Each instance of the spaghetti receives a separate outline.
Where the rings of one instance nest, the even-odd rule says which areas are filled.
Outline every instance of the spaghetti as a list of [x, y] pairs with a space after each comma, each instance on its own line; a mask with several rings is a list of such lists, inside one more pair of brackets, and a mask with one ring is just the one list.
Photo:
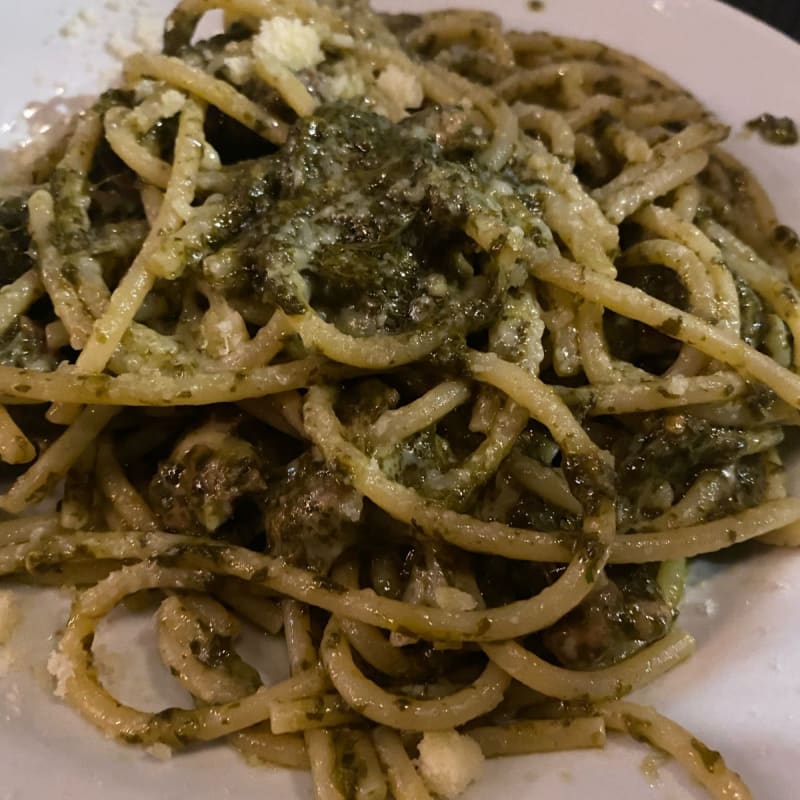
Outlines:
[[[56, 656], [64, 698], [100, 729], [129, 743], [177, 747], [224, 738], [247, 757], [311, 771], [319, 800], [454, 797], [473, 777], [474, 762], [451, 784], [432, 772], [430, 753], [503, 755], [602, 746], [608, 730], [643, 738], [678, 760], [715, 798], [749, 798], [749, 791], [722, 758], [673, 722], [621, 698], [689, 657], [695, 643], [675, 625], [689, 558], [754, 538], [786, 546], [800, 543], [800, 500], [788, 497], [779, 452], [785, 429], [799, 421], [797, 235], [779, 225], [762, 191], [719, 147], [728, 130], [686, 91], [644, 63], [596, 43], [538, 33], [505, 33], [495, 15], [471, 10], [385, 17], [361, 4], [302, 0], [182, 0], [166, 21], [163, 54], [134, 54], [125, 65], [124, 82], [77, 119], [69, 139], [0, 202], [0, 458], [11, 486], [0, 498], [0, 575], [82, 585]], [[91, 647], [97, 623], [125, 597], [159, 589], [158, 640], [163, 662], [196, 700], [196, 708], [147, 713], [118, 703], [96, 678]], [[270, 688], [234, 648], [241, 618], [285, 639], [292, 677]], [[224, 31], [202, 43], [193, 34], [202, 15], [224, 10]], [[57, 512], [33, 515], [34, 505], [59, 496]]]

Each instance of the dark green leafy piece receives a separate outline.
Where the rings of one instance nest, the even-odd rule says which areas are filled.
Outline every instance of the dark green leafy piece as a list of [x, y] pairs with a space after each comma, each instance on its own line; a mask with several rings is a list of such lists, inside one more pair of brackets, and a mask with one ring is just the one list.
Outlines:
[[659, 478], [679, 487], [685, 487], [702, 469], [729, 464], [741, 456], [746, 444], [743, 435], [739, 430], [716, 425], [689, 414], [682, 414], [677, 424], [670, 422], [663, 417], [653, 415], [645, 418], [640, 430], [630, 438], [618, 455], [618, 475], [621, 489], [632, 495], [636, 493], [636, 488], [652, 478]]
[[0, 285], [5, 285], [17, 279], [33, 265], [33, 261], [30, 255], [30, 238], [27, 228], [27, 197], [23, 195], [0, 199]]
[[[289, 314], [301, 313], [307, 300], [324, 315], [350, 334], [395, 333], [442, 323], [456, 325], [462, 334], [486, 325], [496, 310], [486, 296], [473, 297], [465, 291], [471, 278], [485, 268], [485, 259], [463, 231], [463, 225], [486, 195], [478, 177], [463, 164], [448, 159], [429, 127], [430, 117], [411, 118], [398, 125], [363, 108], [339, 103], [320, 108], [316, 116], [296, 124], [285, 147], [274, 157], [279, 187], [275, 204], [248, 226], [236, 243], [243, 265], [263, 303], [279, 305]], [[459, 153], [465, 146], [464, 141], [453, 135]]]
[[574, 669], [597, 669], [616, 663], [661, 638], [669, 631], [676, 613], [662, 596], [657, 580], [657, 570], [650, 565], [609, 569], [609, 580], [601, 579], [599, 583], [582, 603], [556, 624], [542, 633], [542, 642], [549, 652], [564, 666]]
[[764, 113], [747, 122], [746, 127], [750, 130], [756, 131], [765, 142], [777, 145], [792, 145], [797, 144], [799, 138], [796, 124], [793, 119], [787, 116], [778, 117], [769, 113]]

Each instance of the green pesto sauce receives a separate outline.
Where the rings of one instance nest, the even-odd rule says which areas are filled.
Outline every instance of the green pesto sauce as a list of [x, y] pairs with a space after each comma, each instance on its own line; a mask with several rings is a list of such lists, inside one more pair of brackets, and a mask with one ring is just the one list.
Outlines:
[[[225, 224], [214, 242], [199, 241], [197, 255], [234, 233], [224, 246], [227, 268], [205, 277], [229, 297], [255, 298], [265, 307], [279, 307], [289, 314], [303, 314], [308, 304], [344, 332], [354, 336], [423, 332], [445, 326], [457, 343], [473, 331], [486, 329], [499, 313], [502, 288], [495, 283], [494, 252], [483, 252], [463, 230], [468, 219], [484, 211], [496, 216], [502, 204], [518, 209], [523, 234], [541, 239], [535, 186], [526, 186], [514, 195], [509, 182], [522, 183], [510, 173], [501, 179], [481, 169], [475, 157], [485, 144], [463, 111], [427, 109], [396, 124], [358, 104], [339, 102], [321, 106], [314, 116], [296, 122], [283, 148], [263, 161], [265, 176], [259, 183], [263, 199], [254, 204], [242, 204], [232, 225]], [[505, 241], [495, 242], [498, 252]]]
[[721, 765], [723, 761], [720, 752], [711, 749], [701, 741], [695, 738], [691, 738], [691, 744], [699, 756], [704, 766], [708, 772], [714, 772], [717, 767]]
[[794, 253], [800, 250], [800, 237], [794, 229], [786, 225], [781, 224], [775, 227], [773, 234], [773, 238], [776, 244], [789, 253]]
[[771, 144], [786, 146], [798, 144], [798, 132], [796, 124], [793, 119], [787, 116], [777, 117], [769, 113], [764, 113], [746, 123], [746, 128], [757, 133], [765, 141]]
[[22, 195], [0, 199], [0, 285], [5, 285], [17, 279], [34, 264], [30, 254], [30, 238], [27, 227], [27, 197]]

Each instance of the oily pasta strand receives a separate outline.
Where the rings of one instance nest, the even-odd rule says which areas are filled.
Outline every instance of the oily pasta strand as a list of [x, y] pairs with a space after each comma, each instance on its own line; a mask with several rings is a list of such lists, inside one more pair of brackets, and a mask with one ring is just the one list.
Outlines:
[[[175, 747], [224, 740], [246, 758], [309, 771], [319, 800], [423, 800], [459, 794], [478, 774], [481, 758], [605, 746], [607, 731], [624, 732], [671, 755], [717, 800], [746, 800], [750, 793], [718, 753], [655, 711], [619, 700], [704, 648], [675, 625], [690, 559], [757, 539], [770, 546], [799, 544], [800, 499], [789, 496], [780, 450], [786, 426], [800, 426], [797, 234], [779, 225], [762, 189], [718, 148], [729, 130], [678, 84], [645, 63], [595, 42], [507, 30], [493, 13], [453, 10], [395, 17], [337, 0], [181, 0], [165, 22], [163, 53], [136, 53], [125, 61], [123, 82], [77, 120], [66, 142], [29, 179], [0, 193], [0, 458], [11, 480], [0, 502], [0, 576], [80, 587], [52, 662], [59, 694], [100, 730], [125, 742]], [[193, 698], [194, 706], [151, 712], [118, 701], [97, 678], [93, 641], [99, 623], [128, 596], [158, 594], [157, 637], [162, 662]], [[269, 687], [235, 648], [243, 621], [284, 642], [292, 676]], [[224, 28], [207, 42], [195, 40], [200, 19], [217, 10]], [[440, 760], [458, 766], [443, 784]]]

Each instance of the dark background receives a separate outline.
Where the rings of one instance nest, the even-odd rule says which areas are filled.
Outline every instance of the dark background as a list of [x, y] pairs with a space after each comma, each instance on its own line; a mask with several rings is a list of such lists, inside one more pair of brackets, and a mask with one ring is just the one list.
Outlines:
[[800, 2], [796, 0], [725, 0], [728, 4], [757, 17], [794, 38], [795, 40], [800, 41]]

